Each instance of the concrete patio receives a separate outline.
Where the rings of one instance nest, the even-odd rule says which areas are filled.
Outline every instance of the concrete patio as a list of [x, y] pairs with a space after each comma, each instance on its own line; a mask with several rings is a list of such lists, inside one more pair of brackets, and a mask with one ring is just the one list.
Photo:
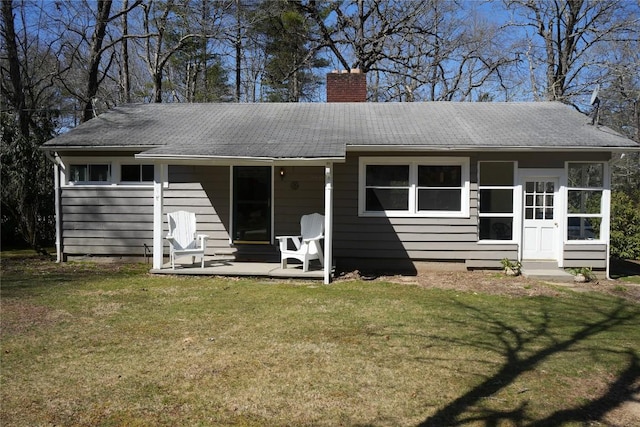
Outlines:
[[543, 280], [558, 281], [573, 281], [573, 275], [563, 269], [558, 267], [556, 262], [540, 261], [523, 261], [521, 272], [524, 277]]
[[215, 257], [205, 257], [205, 267], [201, 268], [199, 259], [193, 264], [189, 264], [190, 260], [187, 258], [178, 258], [175, 269], [172, 269], [170, 263], [165, 263], [161, 269], [151, 269], [150, 273], [154, 274], [177, 275], [195, 275], [220, 276], [286, 278], [322, 280], [325, 276], [322, 268], [317, 262], [311, 264], [308, 272], [302, 271], [302, 264], [298, 264], [289, 262], [288, 268], [282, 269], [279, 262], [241, 262]]

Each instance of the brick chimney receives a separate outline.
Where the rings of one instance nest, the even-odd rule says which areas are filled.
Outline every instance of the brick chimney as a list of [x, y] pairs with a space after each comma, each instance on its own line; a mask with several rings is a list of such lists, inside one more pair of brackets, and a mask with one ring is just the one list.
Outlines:
[[359, 69], [352, 69], [351, 72], [344, 71], [340, 72], [336, 71], [327, 74], [326, 97], [328, 103], [339, 102], [366, 102], [367, 93], [366, 82], [366, 74], [362, 73]]

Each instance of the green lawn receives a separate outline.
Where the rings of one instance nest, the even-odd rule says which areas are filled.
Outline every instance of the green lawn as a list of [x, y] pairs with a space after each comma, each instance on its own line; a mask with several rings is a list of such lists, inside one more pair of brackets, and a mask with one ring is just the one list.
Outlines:
[[0, 426], [66, 425], [131, 426], [163, 425], [356, 426], [468, 425], [472, 426], [639, 425], [640, 415], [630, 401], [640, 390], [640, 308], [637, 303], [596, 292], [560, 291], [556, 296], [520, 297], [437, 289], [377, 281], [339, 281], [327, 286], [319, 283], [197, 277], [148, 276], [147, 266], [82, 263], [56, 264], [45, 260], [4, 257], [2, 263], [1, 304]]

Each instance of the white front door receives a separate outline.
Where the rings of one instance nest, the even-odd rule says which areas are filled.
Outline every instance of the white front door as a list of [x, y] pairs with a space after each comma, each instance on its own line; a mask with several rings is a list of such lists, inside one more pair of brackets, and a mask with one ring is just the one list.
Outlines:
[[528, 176], [523, 178], [523, 213], [522, 258], [526, 260], [558, 260], [558, 240], [559, 236], [558, 217], [559, 177]]

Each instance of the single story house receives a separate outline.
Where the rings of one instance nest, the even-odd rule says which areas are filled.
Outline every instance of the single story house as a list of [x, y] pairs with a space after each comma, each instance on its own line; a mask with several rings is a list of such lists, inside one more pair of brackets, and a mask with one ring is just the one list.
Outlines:
[[520, 103], [365, 103], [365, 74], [329, 74], [326, 103], [190, 104], [139, 104], [119, 106], [47, 142], [43, 147], [55, 160], [58, 257], [92, 254], [98, 256], [142, 256], [146, 247], [153, 255], [153, 268], [161, 269], [168, 252], [166, 213], [181, 209], [196, 212], [200, 231], [209, 235], [207, 254], [226, 253], [240, 260], [279, 260], [275, 236], [298, 233], [300, 216], [317, 211], [325, 216], [324, 280], [331, 281], [332, 267], [408, 271], [419, 260], [457, 261], [471, 268], [500, 267], [500, 260], [548, 260], [560, 267], [608, 268], [610, 209], [610, 161], [614, 152], [639, 150], [639, 145], [607, 128], [591, 124], [591, 119], [564, 104], [552, 102]]

